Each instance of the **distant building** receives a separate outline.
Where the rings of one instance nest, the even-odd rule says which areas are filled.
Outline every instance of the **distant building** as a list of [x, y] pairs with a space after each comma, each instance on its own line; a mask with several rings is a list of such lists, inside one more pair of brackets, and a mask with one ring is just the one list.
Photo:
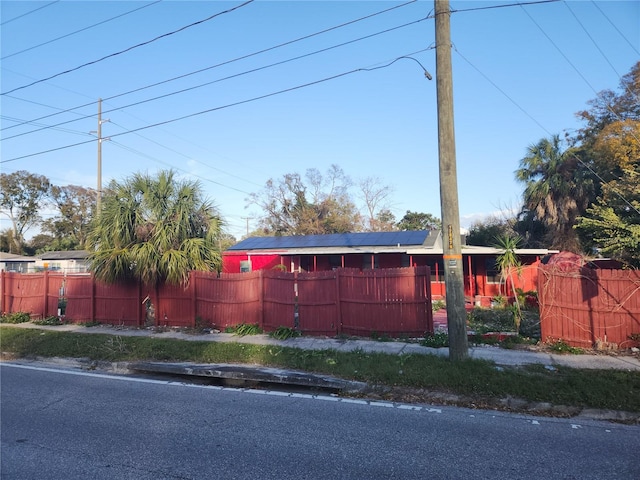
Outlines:
[[4, 252], [0, 252], [0, 271], [11, 272], [26, 273], [33, 270], [33, 267], [36, 261], [35, 257], [30, 257], [14, 254]]
[[44, 253], [35, 257], [35, 263], [33, 267], [35, 271], [45, 270], [49, 271], [65, 273], [85, 273], [89, 272], [88, 252], [83, 250], [73, 250], [69, 251], [53, 251]]

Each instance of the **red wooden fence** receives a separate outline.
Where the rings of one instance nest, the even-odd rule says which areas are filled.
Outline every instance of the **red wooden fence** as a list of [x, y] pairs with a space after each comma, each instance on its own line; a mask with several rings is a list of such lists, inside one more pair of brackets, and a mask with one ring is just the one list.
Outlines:
[[609, 270], [581, 267], [567, 271], [548, 265], [540, 267], [538, 282], [538, 291], [541, 319], [541, 330], [542, 340], [563, 340], [571, 345], [590, 348], [599, 344], [615, 344], [620, 348], [627, 348], [639, 344], [628, 337], [633, 334], [640, 334], [640, 270]]
[[282, 326], [296, 328], [306, 334], [334, 336], [338, 334], [369, 335], [374, 332], [392, 336], [404, 335], [419, 336], [434, 330], [431, 306], [430, 275], [428, 267], [411, 268], [364, 271], [340, 269], [334, 271], [297, 274], [268, 270], [218, 276], [212, 273], [192, 272], [188, 286], [163, 286], [150, 288], [137, 284], [106, 284], [97, 282], [89, 275], [68, 275], [46, 272], [27, 274], [1, 272], [0, 284], [0, 310], [5, 313], [28, 312], [35, 316], [47, 317], [57, 315], [61, 299], [65, 304], [65, 320], [75, 322], [94, 322], [130, 326], [160, 325], [183, 327], [212, 325], [222, 329], [240, 324], [257, 324], [267, 332]]

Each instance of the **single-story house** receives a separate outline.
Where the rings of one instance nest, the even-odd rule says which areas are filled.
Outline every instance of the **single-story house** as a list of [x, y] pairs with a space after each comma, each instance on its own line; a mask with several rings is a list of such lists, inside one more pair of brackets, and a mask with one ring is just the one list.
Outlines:
[[89, 271], [88, 252], [83, 250], [71, 250], [69, 251], [54, 251], [46, 252], [35, 257], [36, 261], [34, 266], [35, 270], [43, 270], [67, 273], [86, 273]]
[[[354, 268], [362, 270], [381, 268], [393, 268], [428, 265], [431, 269], [432, 296], [439, 299], [445, 296], [443, 242], [441, 231], [414, 231], [349, 233], [322, 235], [259, 237], [251, 237], [241, 241], [223, 252], [223, 273], [235, 273], [274, 268], [290, 272], [308, 272], [323, 271], [339, 268]], [[492, 297], [506, 294], [495, 259], [502, 252], [498, 248], [467, 245], [463, 240], [462, 247], [465, 295], [469, 301], [479, 305], [490, 305]], [[553, 252], [546, 249], [517, 249], [516, 253], [523, 266], [520, 276], [515, 279], [516, 287], [526, 291], [536, 290], [537, 280], [537, 267], [543, 257]]]
[[0, 252], [0, 271], [11, 272], [26, 273], [33, 270], [37, 258], [2, 252]]

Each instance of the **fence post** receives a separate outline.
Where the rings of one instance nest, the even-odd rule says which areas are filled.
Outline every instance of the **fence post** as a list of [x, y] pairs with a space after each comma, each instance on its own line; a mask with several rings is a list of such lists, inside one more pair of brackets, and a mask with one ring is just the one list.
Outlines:
[[336, 334], [339, 335], [342, 333], [342, 303], [340, 293], [340, 281], [342, 269], [334, 269], [335, 275], [336, 301], [336, 307], [337, 317], [336, 321], [337, 325], [336, 326]]
[[3, 270], [0, 270], [0, 314], [5, 312], [5, 307], [6, 303], [5, 299], [6, 287], [5, 282], [6, 280], [4, 268]]
[[91, 290], [91, 322], [96, 322], [96, 279], [94, 275], [92, 273], [91, 277], [92, 281]]
[[264, 300], [265, 292], [264, 283], [265, 281], [264, 270], [259, 270], [259, 308], [259, 326], [262, 330], [264, 327], [264, 306], [265, 302]]
[[197, 303], [196, 280], [196, 271], [191, 270], [189, 274], [189, 285], [191, 301], [191, 315], [192, 327], [196, 328], [197, 324], [196, 320], [197, 308]]
[[50, 285], [49, 278], [49, 273], [46, 269], [44, 272], [44, 286], [43, 290], [44, 300], [43, 313], [42, 318], [45, 319], [48, 317], [48, 307], [49, 285]]
[[[138, 329], [142, 326], [142, 313], [143, 309], [142, 304], [143, 304], [142, 295], [142, 285], [140, 281], [138, 281], [137, 284], [137, 303], [136, 301], [137, 309], [137, 317], [136, 317]], [[146, 307], [145, 310], [146, 312]]]

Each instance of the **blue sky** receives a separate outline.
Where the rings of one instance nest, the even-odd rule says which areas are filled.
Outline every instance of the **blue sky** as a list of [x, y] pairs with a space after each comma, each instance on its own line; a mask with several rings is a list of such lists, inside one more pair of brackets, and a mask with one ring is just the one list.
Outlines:
[[[141, 172], [172, 168], [198, 181], [228, 222], [228, 230], [239, 239], [261, 212], [245, 202], [250, 193], [261, 191], [268, 179], [313, 168], [323, 172], [336, 163], [355, 181], [375, 176], [394, 189], [390, 207], [399, 220], [407, 210], [440, 215], [438, 169], [435, 40], [432, 0], [408, 2], [358, 1], [255, 1], [241, 7], [243, 2], [181, 1], [1, 1], [1, 173], [23, 170], [44, 175], [56, 185], [97, 186], [97, 146], [91, 131], [97, 130], [97, 99], [103, 97], [103, 132], [102, 165], [103, 184]], [[515, 182], [513, 174], [529, 145], [553, 134], [570, 133], [581, 125], [574, 115], [605, 89], [618, 90], [620, 79], [640, 58], [640, 1], [571, 1], [509, 6], [513, 1], [450, 1], [457, 168], [461, 226], [508, 208], [518, 208], [523, 187]], [[402, 56], [413, 56], [435, 77], [427, 81], [418, 63], [404, 58], [380, 69]], [[0, 228], [10, 227], [4, 216]]]

